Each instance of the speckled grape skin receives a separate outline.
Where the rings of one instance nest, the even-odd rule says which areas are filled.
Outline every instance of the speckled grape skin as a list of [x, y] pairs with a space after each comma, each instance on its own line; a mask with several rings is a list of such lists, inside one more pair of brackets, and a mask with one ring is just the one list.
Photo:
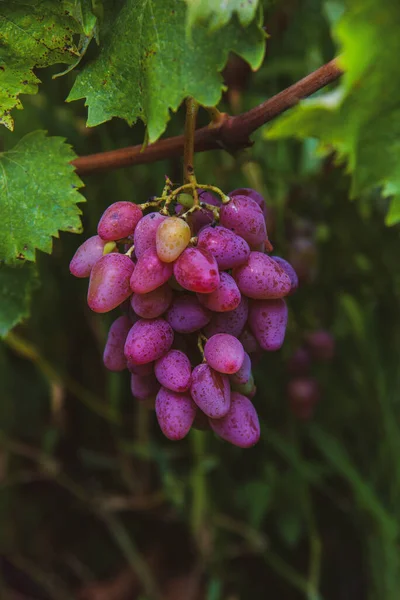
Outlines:
[[223, 272], [220, 275], [220, 282], [216, 290], [208, 294], [196, 294], [201, 304], [210, 310], [216, 312], [228, 312], [234, 310], [239, 306], [241, 299], [241, 295], [236, 283], [232, 277], [232, 276], [227, 273]]
[[202, 293], [209, 293], [215, 290], [218, 286], [220, 279], [217, 263], [213, 256], [206, 250], [199, 248], [187, 247], [174, 264], [174, 274], [177, 281], [182, 287], [190, 291]]
[[220, 333], [228, 333], [238, 338], [242, 332], [248, 317], [248, 299], [242, 295], [239, 306], [234, 310], [224, 313], [220, 313], [214, 314], [209, 324], [204, 328], [204, 332], [207, 337], [210, 337], [215, 334]]
[[243, 448], [248, 448], [254, 446], [258, 441], [260, 437], [260, 427], [258, 417], [255, 408], [249, 399], [237, 392], [231, 393], [231, 406], [229, 411], [222, 419], [210, 419], [210, 425], [213, 430], [220, 438], [236, 446]]
[[220, 212], [220, 224], [245, 239], [251, 247], [264, 242], [267, 238], [266, 225], [264, 215], [257, 203], [249, 197], [237, 195], [232, 197], [230, 202], [222, 206]]
[[262, 211], [266, 220], [267, 215], [267, 211], [266, 204], [265, 200], [261, 194], [254, 190], [250, 188], [238, 188], [228, 193], [228, 197], [239, 196], [246, 196], [250, 198], [256, 202]]
[[189, 226], [184, 220], [177, 217], [169, 217], [158, 226], [156, 233], [156, 248], [159, 258], [164, 262], [174, 262], [180, 255], [187, 246], [191, 237], [191, 231]]
[[129, 318], [125, 316], [120, 316], [112, 324], [109, 330], [108, 335], [103, 354], [103, 363], [108, 370], [115, 371], [121, 371], [128, 367], [124, 353], [124, 347], [127, 335], [132, 325], [132, 324]]
[[215, 370], [221, 373], [228, 374], [236, 373], [242, 366], [244, 359], [244, 350], [240, 341], [236, 338], [228, 334], [217, 334], [209, 338], [204, 347], [204, 356], [208, 364]]
[[154, 373], [154, 362], [152, 362], [140, 365], [137, 365], [128, 360], [126, 361], [128, 370], [132, 373], [143, 376], [148, 375]]
[[284, 339], [286, 330], [288, 315], [287, 305], [283, 299], [278, 299], [274, 300], [265, 300], [253, 301], [250, 306], [249, 313], [249, 324], [252, 332], [263, 350], [270, 351], [278, 350], [282, 346]]
[[191, 366], [188, 357], [182, 352], [178, 350], [171, 350], [155, 362], [154, 371], [158, 381], [166, 388], [176, 392], [185, 392], [190, 388], [191, 382]]
[[131, 303], [132, 308], [138, 316], [147, 319], [156, 318], [162, 315], [168, 308], [172, 300], [173, 294], [171, 287], [167, 283], [146, 294], [132, 294]]
[[284, 297], [290, 292], [291, 284], [289, 277], [281, 267], [271, 258], [267, 255], [259, 252], [251, 252], [247, 263], [233, 270], [233, 276], [242, 294], [254, 299], [271, 299]]
[[205, 249], [213, 255], [217, 263], [220, 270], [227, 270], [244, 264], [248, 259], [250, 252], [250, 248], [247, 242], [241, 237], [237, 235], [232, 231], [222, 226], [206, 227], [199, 232], [198, 239], [198, 247]]
[[245, 327], [239, 337], [245, 351], [250, 354], [262, 351], [261, 350], [261, 347], [253, 334], [248, 327]]
[[172, 264], [162, 262], [158, 256], [155, 248], [149, 248], [138, 259], [134, 273], [133, 273], [130, 281], [130, 285], [133, 292], [140, 294], [151, 292], [168, 281], [172, 274], [173, 270]]
[[156, 234], [158, 227], [167, 217], [156, 212], [154, 212], [146, 215], [141, 219], [136, 227], [134, 234], [135, 254], [138, 259], [144, 252], [150, 248], [156, 248]]
[[211, 312], [200, 304], [199, 300], [195, 296], [191, 296], [188, 294], [183, 294], [175, 297], [165, 316], [166, 319], [171, 326], [176, 332], [181, 333], [188, 334], [203, 328], [211, 319]]
[[172, 345], [173, 341], [173, 331], [169, 324], [162, 318], [146, 320], [141, 319], [133, 325], [129, 332], [125, 343], [124, 352], [127, 359], [135, 364], [145, 364], [156, 360], [168, 351]]
[[288, 295], [291, 295], [297, 290], [299, 283], [298, 277], [296, 272], [290, 263], [284, 259], [280, 257], [276, 256], [270, 256], [285, 272], [289, 278], [291, 283], [291, 287]]
[[154, 374], [144, 375], [140, 375], [133, 373], [131, 375], [131, 392], [134, 397], [139, 400], [145, 400], [150, 397], [155, 396], [158, 392], [160, 388], [160, 384], [155, 377]]
[[133, 234], [138, 223], [141, 219], [143, 215], [141, 210], [137, 205], [130, 202], [116, 202], [108, 207], [102, 216], [98, 224], [98, 234], [103, 240], [110, 241], [125, 238]]
[[101, 313], [107, 312], [115, 308], [128, 298], [131, 293], [129, 282], [135, 266], [131, 259], [125, 255], [117, 253], [112, 253], [104, 256], [98, 260], [92, 269], [90, 276], [87, 301], [89, 306], [94, 312]]
[[251, 360], [248, 354], [244, 351], [244, 359], [242, 365], [238, 371], [230, 376], [230, 381], [234, 384], [246, 384], [249, 380], [251, 376], [251, 371], [252, 367]]
[[89, 238], [78, 247], [70, 263], [69, 268], [72, 275], [79, 278], [89, 277], [94, 264], [103, 256], [104, 247], [107, 242], [103, 240], [97, 235], [96, 235]]
[[195, 367], [192, 373], [192, 382], [190, 390], [191, 395], [194, 401], [197, 405], [207, 416], [217, 419], [222, 417], [228, 412], [230, 405], [230, 389], [229, 380], [227, 376], [217, 372], [208, 365], [204, 363]]
[[195, 418], [197, 410], [196, 406], [188, 393], [180, 393], [174, 392], [162, 387], [157, 395], [155, 407], [156, 414], [159, 425], [164, 435], [169, 439], [174, 441], [183, 439], [189, 432]]

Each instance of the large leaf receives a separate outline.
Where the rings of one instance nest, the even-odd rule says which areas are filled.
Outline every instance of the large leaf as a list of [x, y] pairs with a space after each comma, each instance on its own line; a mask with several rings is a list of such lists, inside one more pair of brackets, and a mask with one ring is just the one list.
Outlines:
[[29, 310], [31, 294], [38, 282], [36, 275], [36, 266], [25, 262], [23, 265], [15, 266], [11, 266], [0, 264], [0, 337], [4, 337], [11, 329], [29, 315]]
[[77, 190], [83, 185], [70, 162], [76, 157], [69, 145], [64, 143], [63, 137], [47, 137], [45, 132], [39, 131], [26, 135], [12, 150], [0, 154], [0, 221], [1, 225], [0, 246], [0, 261], [15, 263], [22, 260], [35, 261], [35, 248], [50, 253], [52, 249], [52, 236], [58, 237], [58, 231], [68, 231], [77, 233], [81, 231], [80, 211], [76, 204], [85, 200]]
[[0, 122], [12, 130], [14, 123], [10, 113], [15, 108], [21, 109], [22, 105], [19, 98], [19, 94], [36, 94], [40, 81], [34, 72], [35, 68], [45, 67], [58, 63], [70, 63], [75, 61], [79, 55], [73, 36], [82, 31], [79, 22], [68, 13], [62, 1], [58, 2], [51, 0], [8, 0], [0, 2]]
[[169, 118], [169, 109], [176, 110], [186, 96], [194, 96], [202, 105], [213, 106], [220, 100], [223, 84], [220, 72], [226, 64], [230, 50], [236, 52], [249, 62], [254, 69], [260, 66], [264, 55], [265, 35], [258, 22], [254, 21], [246, 28], [242, 27], [236, 18], [219, 31], [217, 35], [210, 33], [206, 27], [196, 27], [190, 36], [186, 36], [186, 3], [173, 0], [126, 0], [122, 2], [108, 2], [109, 13], [105, 15], [103, 28], [100, 32], [101, 44], [98, 57], [82, 70], [67, 100], [85, 99], [88, 106], [88, 126], [95, 126], [114, 117], [123, 117], [130, 125], [140, 118], [148, 125], [149, 142], [153, 142], [163, 133]]
[[304, 101], [270, 126], [267, 136], [272, 139], [290, 136], [301, 137], [316, 137], [320, 142], [320, 149], [329, 151], [336, 150], [340, 160], [346, 160], [352, 176], [352, 197], [356, 197], [378, 186], [382, 188], [383, 196], [393, 196], [392, 204], [387, 217], [387, 223], [392, 224], [400, 221], [400, 66], [398, 58], [400, 51], [400, 4], [395, 0], [386, 1], [384, 11], [380, 4], [370, 0], [349, 0], [347, 9], [334, 28], [334, 33], [340, 44], [340, 62], [346, 72], [337, 91], [323, 94], [312, 100]]
[[188, 23], [190, 27], [199, 22], [208, 22], [211, 30], [217, 29], [229, 22], [235, 12], [236, 12], [242, 25], [248, 26], [255, 16], [257, 7], [259, 3], [258, 0], [229, 0], [229, 2], [217, 2], [214, 0], [186, 0], [188, 7]]

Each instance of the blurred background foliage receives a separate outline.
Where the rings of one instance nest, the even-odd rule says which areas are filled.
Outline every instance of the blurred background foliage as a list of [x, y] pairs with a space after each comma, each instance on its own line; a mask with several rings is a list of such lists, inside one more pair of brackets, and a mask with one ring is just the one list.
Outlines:
[[[218, 151], [196, 155], [197, 180], [220, 186], [226, 192], [238, 187], [252, 187], [264, 194], [270, 209], [268, 227], [275, 252], [294, 262], [302, 274], [302, 286], [289, 301], [290, 324], [284, 349], [261, 359], [256, 368], [257, 394], [254, 401], [262, 422], [262, 439], [256, 447], [245, 451], [229, 446], [206, 431], [202, 448], [191, 435], [176, 445], [161, 436], [153, 414], [131, 398], [128, 374], [106, 373], [101, 358], [107, 330], [114, 316], [91, 314], [85, 300], [87, 282], [70, 277], [68, 262], [83, 238], [62, 233], [51, 256], [38, 253], [40, 283], [33, 296], [31, 319], [13, 331], [0, 346], [0, 598], [107, 600], [164, 599], [248, 600], [262, 598], [325, 600], [399, 599], [400, 589], [399, 517], [400, 507], [400, 421], [399, 229], [384, 226], [387, 203], [376, 192], [363, 200], [349, 201], [349, 178], [332, 156], [318, 158], [313, 139], [267, 141], [262, 129], [254, 137], [254, 147], [235, 156]], [[266, 29], [270, 36], [264, 65], [254, 75], [240, 59], [232, 57], [224, 75], [228, 88], [220, 108], [231, 113], [245, 111], [334, 57], [335, 47], [330, 35], [331, 24], [343, 8], [340, 1], [287, 0], [266, 3]], [[76, 73], [52, 81], [52, 69], [39, 73], [44, 82], [38, 95], [24, 98], [24, 110], [17, 114], [15, 132], [2, 131], [2, 149], [12, 148], [16, 140], [36, 128], [66, 137], [79, 155], [141, 143], [145, 129], [140, 125], [131, 128], [118, 119], [92, 129], [86, 128], [84, 102], [63, 103]], [[166, 173], [174, 182], [181, 179], [181, 160], [173, 159], [85, 178], [84, 238], [94, 234], [101, 211], [117, 200], [143, 201], [161, 191]], [[310, 330], [327, 329], [337, 342], [333, 361], [313, 364], [312, 371], [322, 393], [312, 418], [304, 422], [294, 415], [287, 398], [288, 360]], [[168, 126], [167, 135], [182, 133], [184, 114], [179, 110]], [[205, 113], [200, 114], [200, 123], [208, 122]]]

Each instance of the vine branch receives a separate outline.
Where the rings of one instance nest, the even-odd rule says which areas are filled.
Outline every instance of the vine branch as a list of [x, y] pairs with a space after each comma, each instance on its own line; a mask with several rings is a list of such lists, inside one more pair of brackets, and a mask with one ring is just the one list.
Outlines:
[[[219, 120], [195, 131], [194, 138], [194, 152], [202, 152], [215, 149], [223, 149], [233, 152], [251, 145], [250, 135], [259, 128], [295, 105], [302, 99], [307, 97], [336, 80], [344, 73], [338, 64], [337, 59], [333, 59], [294, 84], [250, 110], [237, 116], [222, 115]], [[140, 145], [79, 157], [72, 162], [76, 169], [78, 175], [87, 175], [102, 171], [140, 164], [151, 163], [164, 159], [182, 155], [184, 151], [185, 136], [181, 135], [160, 140], [144, 148]]]

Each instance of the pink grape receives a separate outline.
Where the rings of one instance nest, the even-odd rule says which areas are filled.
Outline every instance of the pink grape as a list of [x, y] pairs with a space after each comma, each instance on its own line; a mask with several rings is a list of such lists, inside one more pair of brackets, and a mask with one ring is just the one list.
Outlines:
[[201, 248], [187, 247], [174, 264], [174, 274], [177, 281], [182, 287], [190, 291], [202, 293], [209, 293], [215, 290], [218, 286], [220, 279], [218, 268], [215, 258], [207, 251]]
[[228, 194], [229, 197], [240, 196], [245, 196], [250, 198], [256, 202], [262, 211], [266, 220], [267, 214], [266, 203], [262, 195], [256, 191], [250, 188], [240, 188], [232, 191]]
[[238, 371], [230, 376], [230, 381], [234, 384], [246, 384], [250, 380], [251, 374], [252, 365], [250, 357], [245, 351], [244, 354], [244, 359], [242, 365]]
[[142, 294], [150, 292], [167, 282], [171, 276], [173, 271], [173, 267], [171, 263], [163, 263], [158, 256], [155, 248], [148, 248], [138, 259], [135, 270], [131, 277], [130, 284], [132, 291], [139, 294]]
[[89, 238], [78, 247], [70, 263], [69, 268], [72, 275], [79, 278], [89, 277], [94, 264], [103, 256], [104, 247], [107, 242], [103, 240], [97, 235], [96, 235]]
[[146, 215], [141, 219], [136, 227], [134, 234], [135, 254], [138, 259], [144, 252], [150, 248], [156, 248], [156, 233], [159, 226], [167, 217], [158, 213], [154, 212]]
[[244, 350], [240, 341], [236, 338], [228, 334], [217, 334], [209, 338], [204, 347], [204, 356], [208, 364], [215, 370], [221, 373], [228, 374], [236, 373], [242, 366], [244, 359]]
[[229, 203], [222, 205], [220, 212], [220, 224], [245, 239], [250, 246], [254, 246], [267, 240], [267, 234], [265, 220], [263, 212], [255, 201], [247, 196], [233, 196]]
[[239, 339], [242, 344], [245, 351], [250, 354], [259, 352], [261, 351], [261, 347], [257, 340], [249, 328], [245, 328], [239, 337]]
[[162, 387], [157, 395], [155, 407], [157, 419], [160, 427], [164, 435], [169, 439], [174, 441], [183, 439], [189, 432], [195, 418], [197, 409], [189, 394], [190, 393], [178, 393]]
[[292, 375], [303, 375], [308, 374], [311, 366], [311, 357], [309, 352], [307, 348], [303, 346], [296, 349], [288, 361], [287, 366], [288, 372]]
[[168, 308], [172, 300], [173, 294], [172, 290], [167, 283], [146, 294], [133, 294], [131, 300], [131, 305], [136, 314], [143, 318], [149, 319], [158, 317], [164, 313]]
[[87, 301], [89, 306], [94, 312], [101, 313], [107, 312], [117, 307], [129, 297], [131, 293], [129, 282], [135, 266], [131, 259], [125, 255], [117, 253], [112, 253], [104, 256], [97, 261], [92, 270], [90, 276]]
[[132, 373], [137, 375], [144, 376], [154, 373], [154, 363], [152, 362], [144, 364], [138, 365], [133, 363], [129, 360], [126, 360], [128, 370]]
[[236, 337], [240, 337], [248, 317], [248, 299], [242, 294], [240, 305], [235, 309], [225, 313], [220, 313], [214, 314], [209, 324], [204, 329], [204, 333], [208, 338], [217, 333], [228, 333]]
[[197, 297], [201, 303], [203, 305], [210, 310], [216, 312], [226, 312], [234, 310], [239, 306], [241, 299], [241, 294], [234, 279], [228, 273], [222, 272], [220, 275], [220, 282], [216, 290], [208, 294], [197, 294]]
[[250, 306], [249, 313], [249, 322], [252, 332], [263, 350], [272, 351], [278, 350], [282, 346], [285, 335], [288, 316], [287, 305], [283, 299], [276, 299], [274, 300], [263, 300], [253, 301]]
[[[206, 208], [203, 208], [192, 213], [189, 217], [189, 222], [191, 226], [194, 236], [205, 226], [210, 224], [214, 221], [214, 217], [213, 212]], [[221, 201], [209, 192], [202, 190], [198, 190], [200, 204], [201, 202], [212, 205], [217, 207], [221, 206]]]
[[160, 388], [160, 384], [155, 377], [154, 374], [144, 375], [140, 375], [133, 373], [131, 375], [131, 392], [134, 397], [139, 400], [145, 400], [150, 397], [155, 396], [158, 392]]
[[169, 324], [162, 318], [147, 320], [138, 320], [132, 327], [129, 332], [125, 343], [124, 352], [127, 359], [133, 363], [138, 364], [144, 364], [155, 361], [168, 351], [172, 345], [173, 341], [173, 331]]
[[129, 318], [125, 316], [119, 316], [112, 324], [109, 330], [108, 335], [103, 354], [103, 362], [106, 368], [112, 371], [123, 371], [127, 366], [127, 362], [124, 353], [124, 347], [127, 335], [132, 325], [132, 324]]
[[328, 362], [332, 360], [334, 356], [335, 352], [335, 341], [332, 335], [328, 331], [322, 330], [318, 330], [305, 335], [306, 343], [312, 355], [315, 360], [324, 361]]
[[291, 411], [295, 416], [301, 420], [309, 420], [313, 415], [315, 406], [320, 398], [320, 392], [318, 383], [314, 378], [308, 377], [299, 377], [290, 381], [287, 386], [287, 394]]
[[156, 233], [156, 248], [159, 258], [164, 262], [170, 263], [176, 260], [187, 246], [191, 237], [191, 231], [189, 226], [183, 219], [176, 217], [169, 217], [158, 226]]
[[205, 249], [213, 255], [217, 263], [220, 270], [231, 269], [245, 263], [250, 254], [250, 249], [248, 243], [241, 237], [237, 235], [232, 231], [221, 226], [214, 227], [205, 227], [199, 232], [198, 239], [198, 247]]
[[98, 224], [98, 234], [103, 240], [110, 241], [125, 238], [133, 234], [138, 223], [141, 219], [143, 215], [141, 210], [136, 204], [129, 202], [116, 202], [108, 207], [102, 216]]
[[157, 360], [154, 368], [156, 377], [160, 383], [166, 388], [176, 392], [185, 392], [190, 388], [191, 382], [191, 367], [189, 359], [183, 352], [173, 349]]
[[280, 298], [287, 295], [291, 289], [291, 283], [289, 277], [283, 269], [271, 258], [267, 255], [259, 252], [251, 252], [250, 256], [246, 264], [234, 269], [233, 276], [237, 284], [240, 291], [248, 297], [256, 299], [267, 299]]
[[285, 272], [289, 278], [291, 283], [291, 287], [288, 295], [291, 295], [297, 290], [299, 283], [298, 277], [296, 272], [290, 263], [284, 259], [278, 256], [270, 256]]
[[233, 392], [231, 396], [231, 405], [228, 413], [223, 417], [219, 419], [210, 419], [210, 426], [216, 434], [224, 440], [236, 446], [243, 448], [248, 448], [255, 445], [258, 441], [260, 436], [260, 427], [258, 417], [255, 408], [249, 399], [237, 392]]
[[192, 373], [192, 382], [190, 390], [191, 395], [194, 401], [201, 410], [208, 416], [217, 419], [222, 417], [228, 412], [230, 405], [230, 387], [228, 377], [214, 370], [208, 365], [204, 363], [195, 367]]
[[197, 298], [188, 294], [183, 294], [175, 297], [169, 309], [166, 314], [166, 319], [171, 326], [176, 332], [183, 333], [191, 333], [200, 329], [201, 329], [210, 321], [211, 315], [210, 311], [203, 307]]

